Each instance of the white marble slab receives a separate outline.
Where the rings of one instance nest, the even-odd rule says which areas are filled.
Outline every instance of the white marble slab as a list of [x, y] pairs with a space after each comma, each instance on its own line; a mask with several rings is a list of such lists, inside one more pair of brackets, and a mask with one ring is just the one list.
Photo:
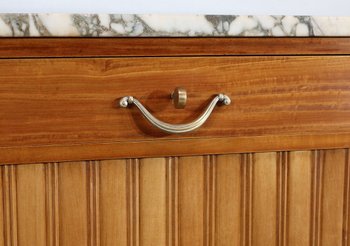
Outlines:
[[350, 17], [292, 16], [248, 16], [226, 15], [200, 15], [152, 14], [139, 14], [137, 15], [129, 14], [19, 14], [0, 14], [0, 36], [4, 37], [45, 36], [67, 36], [72, 37], [77, 36], [110, 37], [114, 36], [118, 37], [139, 36], [145, 37], [164, 36], [176, 36], [180, 37], [189, 36], [350, 36]]
[[6, 0], [0, 0], [0, 13], [100, 13], [139, 14], [157, 13], [158, 14], [187, 14], [242, 15], [278, 15], [323, 16], [348, 16], [350, 13], [350, 0], [189, 0], [99, 0]]

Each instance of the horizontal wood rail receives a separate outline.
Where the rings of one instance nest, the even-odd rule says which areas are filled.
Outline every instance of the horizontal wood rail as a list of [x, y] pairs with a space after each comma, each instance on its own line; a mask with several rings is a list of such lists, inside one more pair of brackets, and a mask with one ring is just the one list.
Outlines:
[[0, 58], [69, 57], [115, 57], [124, 56], [128, 57], [133, 56], [200, 56], [233, 55], [341, 55], [346, 55], [350, 54], [350, 37], [338, 38], [327, 37], [325, 38], [288, 38], [284, 37], [280, 38], [242, 38], [222, 38], [0, 38]]
[[239, 153], [258, 152], [281, 151], [304, 150], [346, 148], [350, 148], [350, 133], [343, 134], [303, 135], [270, 136], [252, 137], [234, 137], [212, 138], [177, 139], [150, 141], [138, 141], [120, 142], [101, 144], [86, 144], [47, 146], [0, 147], [0, 165], [9, 164], [22, 164], [63, 161], [80, 160], [97, 160], [121, 158], [134, 158], [153, 157], [176, 156], [188, 156], [208, 154], [218, 154]]

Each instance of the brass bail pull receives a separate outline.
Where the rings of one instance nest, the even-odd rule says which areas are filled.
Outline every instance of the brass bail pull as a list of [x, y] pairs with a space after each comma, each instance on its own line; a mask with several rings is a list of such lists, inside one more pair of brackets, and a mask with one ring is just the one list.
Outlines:
[[167, 133], [178, 134], [183, 133], [190, 132], [198, 128], [203, 125], [210, 116], [215, 107], [219, 103], [225, 105], [229, 105], [231, 102], [230, 98], [224, 94], [217, 94], [212, 100], [202, 114], [198, 118], [191, 122], [182, 124], [173, 124], [162, 121], [153, 116], [137, 99], [132, 96], [126, 96], [120, 99], [119, 103], [120, 107], [125, 108], [132, 104], [136, 106], [140, 110], [143, 115], [151, 124]]

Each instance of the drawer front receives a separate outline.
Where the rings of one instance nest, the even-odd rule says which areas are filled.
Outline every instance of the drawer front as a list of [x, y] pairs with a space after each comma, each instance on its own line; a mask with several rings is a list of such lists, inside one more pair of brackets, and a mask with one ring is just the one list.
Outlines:
[[[350, 139], [350, 56], [243, 56], [241, 57], [209, 57], [103, 58], [23, 59], [10, 59], [0, 60], [0, 152], [3, 163], [41, 161], [125, 157], [132, 156], [181, 155], [205, 153], [216, 153], [287, 149], [347, 147]], [[199, 129], [193, 132], [177, 135], [163, 133], [148, 123], [136, 107], [120, 108], [118, 104], [120, 98], [129, 95], [133, 96], [146, 106], [154, 116], [164, 121], [176, 124], [192, 121], [198, 117], [216, 93], [225, 93], [233, 100], [230, 106], [216, 107], [207, 122]], [[171, 102], [169, 95], [178, 86], [186, 87], [188, 94], [188, 101], [185, 109], [175, 109]]]

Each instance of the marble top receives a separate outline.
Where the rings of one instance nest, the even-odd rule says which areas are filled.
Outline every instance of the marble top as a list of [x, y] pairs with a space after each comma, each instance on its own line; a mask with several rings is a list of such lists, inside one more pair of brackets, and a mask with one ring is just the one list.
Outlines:
[[64, 37], [77, 37], [81, 36], [86, 37], [134, 37], [139, 36], [144, 37], [167, 36], [176, 37], [199, 36], [310, 36], [350, 36], [350, 17], [294, 16], [259, 16], [225, 15], [202, 15], [148, 14], [137, 15], [131, 14], [14, 14], [0, 14], [0, 36], [5, 37], [35, 37], [40, 36], [47, 37], [51, 36]]

